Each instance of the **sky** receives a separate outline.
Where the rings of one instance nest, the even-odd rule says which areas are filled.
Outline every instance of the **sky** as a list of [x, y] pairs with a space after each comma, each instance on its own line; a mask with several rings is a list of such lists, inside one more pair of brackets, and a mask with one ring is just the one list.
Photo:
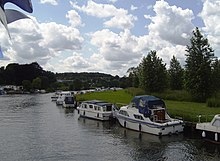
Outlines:
[[137, 67], [141, 61], [150, 51], [155, 50], [157, 54], [169, 68], [170, 59], [174, 56], [178, 59], [183, 67], [185, 63], [186, 45], [190, 45], [190, 40], [193, 31], [197, 26], [203, 35], [208, 39], [211, 46], [215, 52], [215, 56], [220, 57], [220, 0], [32, 0], [33, 9], [33, 13], [28, 13], [9, 3], [5, 4], [5, 9], [13, 8], [20, 11], [30, 17], [30, 19], [24, 19], [8, 24], [9, 31], [12, 38], [10, 38], [2, 24], [0, 24], [0, 44], [3, 54], [0, 58], [0, 67], [12, 63], [26, 64], [34, 62], [38, 62], [42, 66], [44, 70], [61, 73], [66, 72], [98, 72], [122, 76], [127, 75], [127, 70], [131, 67]]

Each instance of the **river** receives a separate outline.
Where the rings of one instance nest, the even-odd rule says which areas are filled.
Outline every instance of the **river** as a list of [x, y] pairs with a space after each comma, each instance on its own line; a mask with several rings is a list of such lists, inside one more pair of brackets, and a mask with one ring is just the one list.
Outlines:
[[0, 160], [3, 161], [86, 161], [160, 161], [164, 160], [173, 161], [215, 161], [220, 160], [220, 145], [212, 144], [199, 139], [195, 137], [187, 136], [181, 134], [173, 136], [165, 136], [161, 138], [156, 136], [124, 129], [117, 123], [102, 122], [84, 118], [80, 118], [76, 110], [68, 110], [56, 105], [50, 98], [53, 94], [36, 94], [34, 95], [8, 95], [0, 96]]

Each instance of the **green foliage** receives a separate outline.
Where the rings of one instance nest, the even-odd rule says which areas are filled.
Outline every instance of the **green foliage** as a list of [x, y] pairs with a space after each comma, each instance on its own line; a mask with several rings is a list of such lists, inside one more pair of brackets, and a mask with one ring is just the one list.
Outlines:
[[130, 102], [133, 97], [124, 90], [119, 90], [115, 91], [111, 91], [97, 92], [89, 93], [78, 95], [76, 97], [77, 101], [79, 101], [92, 100], [96, 99], [97, 100], [101, 100], [113, 103], [118, 105], [118, 106], [122, 105], [127, 104]]
[[144, 89], [147, 92], [159, 92], [163, 91], [166, 87], [167, 83], [167, 78], [166, 67], [165, 69], [166, 64], [163, 64], [161, 59], [156, 55], [156, 51], [152, 51], [146, 56], [148, 57], [144, 57], [138, 68], [139, 68], [139, 77], [140, 87]]
[[207, 102], [206, 103], [208, 107], [220, 107], [220, 91], [219, 91], [215, 93], [211, 98], [207, 99]]
[[145, 91], [143, 89], [139, 88], [130, 87], [130, 88], [125, 89], [126, 92], [132, 96], [143, 95], [145, 95]]
[[[179, 101], [165, 100], [166, 106], [169, 113], [172, 117], [179, 117], [183, 118], [183, 120], [187, 121], [198, 122], [198, 116], [202, 114], [202, 121], [210, 121], [215, 114], [220, 113], [220, 109], [218, 108], [211, 108], [207, 107], [205, 103], [199, 103], [191, 102]], [[134, 97], [126, 90], [121, 90], [117, 91], [110, 91], [98, 92], [90, 93], [79, 95], [76, 96], [78, 102], [79, 101], [90, 100], [94, 99], [108, 101], [116, 104], [120, 107], [122, 105], [129, 104], [131, 100]]]
[[166, 91], [159, 93], [152, 93], [152, 95], [154, 95], [163, 99], [167, 100], [182, 101], [186, 101], [190, 102], [193, 101], [192, 97], [189, 92], [188, 92], [184, 90], [166, 90]]
[[32, 87], [35, 89], [41, 89], [41, 79], [39, 77], [35, 78], [32, 82]]
[[187, 50], [188, 54], [186, 54], [186, 78], [185, 76], [187, 90], [191, 93], [195, 100], [198, 101], [205, 102], [207, 98], [211, 95], [211, 81], [212, 83], [211, 76], [211, 64], [214, 57], [214, 52], [210, 46], [208, 42], [208, 39], [203, 37], [198, 28], [197, 28], [193, 31], [193, 35], [190, 41], [192, 45], [187, 45]]
[[177, 60], [175, 56], [174, 55], [170, 62], [170, 67], [168, 71], [169, 76], [170, 88], [173, 90], [181, 90], [183, 87], [183, 70], [181, 66], [179, 61]]
[[212, 83], [213, 81], [212, 86], [213, 84], [212, 88], [214, 92], [216, 92], [220, 90], [220, 60], [216, 59], [212, 65], [213, 70], [212, 71], [212, 78], [213, 80]]
[[27, 91], [31, 91], [32, 87], [32, 85], [30, 81], [28, 80], [23, 80], [22, 83], [23, 89]]
[[38, 77], [41, 78], [42, 82], [42, 88], [46, 89], [47, 87], [48, 89], [49, 85], [55, 82], [56, 82], [55, 74], [51, 72], [47, 71], [44, 71], [40, 65], [36, 62], [34, 62], [30, 64], [22, 64], [22, 65], [14, 63], [10, 64], [7, 65], [5, 69], [3, 68], [0, 69], [0, 84], [11, 85], [22, 85], [23, 80], [28, 80], [31, 82], [36, 78]]
[[220, 99], [218, 98], [212, 97], [214, 98], [211, 98], [207, 99], [207, 106], [210, 107], [220, 107]]

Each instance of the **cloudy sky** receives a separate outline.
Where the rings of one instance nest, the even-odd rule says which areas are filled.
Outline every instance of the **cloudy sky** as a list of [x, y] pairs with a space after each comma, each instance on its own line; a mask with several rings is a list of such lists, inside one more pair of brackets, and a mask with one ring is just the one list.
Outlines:
[[[210, 44], [215, 51], [215, 55], [220, 57], [220, 0], [137, 0], [32, 0], [34, 12], [30, 14], [23, 12], [28, 15], [32, 19], [23, 19], [12, 23], [8, 25], [11, 37], [9, 38], [5, 29], [0, 23], [0, 45], [3, 52], [3, 57], [0, 61], [0, 66], [5, 66], [10, 63], [15, 63], [24, 64], [36, 61], [46, 70], [57, 72], [99, 72], [122, 76], [126, 74], [127, 70], [131, 67], [136, 67], [140, 62], [144, 55], [145, 56], [152, 50], [156, 50], [159, 57], [163, 59], [164, 63], [168, 64], [173, 55], [184, 65], [185, 59], [185, 49], [192, 35], [192, 30], [198, 27], [204, 36], [208, 38]], [[8, 3], [4, 8], [12, 8], [22, 11], [12, 4]]]

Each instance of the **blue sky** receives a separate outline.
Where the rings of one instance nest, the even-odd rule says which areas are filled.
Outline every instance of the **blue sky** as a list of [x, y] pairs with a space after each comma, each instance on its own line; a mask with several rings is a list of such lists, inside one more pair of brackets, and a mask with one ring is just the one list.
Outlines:
[[152, 50], [156, 50], [158, 56], [162, 58], [169, 68], [169, 62], [173, 55], [184, 65], [186, 51], [185, 53], [186, 46], [189, 42], [192, 32], [197, 26], [208, 39], [215, 52], [216, 56], [220, 57], [220, 23], [220, 0], [127, 0], [32, 0], [34, 12], [29, 14], [21, 10], [12, 4], [8, 3], [4, 8], [13, 8], [19, 10], [28, 15], [32, 19], [23, 19], [12, 23], [8, 25], [11, 36], [10, 40], [2, 24], [0, 27], [0, 43], [4, 57], [0, 59], [0, 66], [5, 66], [10, 63], [29, 63], [36, 61], [46, 70], [57, 72], [101, 72], [121, 76], [126, 75], [127, 70], [131, 67], [136, 67], [140, 62], [144, 55], [145, 56]]

